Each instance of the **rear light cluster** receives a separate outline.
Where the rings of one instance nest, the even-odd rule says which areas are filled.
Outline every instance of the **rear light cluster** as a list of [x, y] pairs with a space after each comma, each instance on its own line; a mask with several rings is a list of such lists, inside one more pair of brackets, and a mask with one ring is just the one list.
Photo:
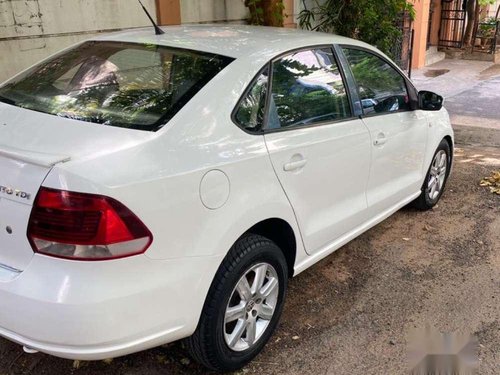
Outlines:
[[121, 203], [111, 198], [98, 195], [79, 193], [50, 189], [42, 187], [37, 196], [31, 215], [28, 228], [28, 238], [34, 251], [40, 253], [52, 256], [77, 260], [103, 260], [119, 258], [144, 253], [152, 242], [152, 235], [140, 219]]

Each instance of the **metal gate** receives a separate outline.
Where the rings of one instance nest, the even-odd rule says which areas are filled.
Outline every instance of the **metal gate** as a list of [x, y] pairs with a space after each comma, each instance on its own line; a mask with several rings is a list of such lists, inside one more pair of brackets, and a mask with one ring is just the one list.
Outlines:
[[439, 46], [442, 47], [463, 48], [463, 39], [465, 30], [467, 14], [466, 9], [466, 0], [442, 0], [441, 23], [439, 37]]

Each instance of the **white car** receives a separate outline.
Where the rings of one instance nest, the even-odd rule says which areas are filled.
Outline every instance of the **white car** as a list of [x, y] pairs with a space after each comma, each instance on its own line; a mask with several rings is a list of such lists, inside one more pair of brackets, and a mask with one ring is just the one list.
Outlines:
[[[407, 77], [382, 53], [365, 43], [333, 35], [284, 29], [207, 25], [164, 28], [165, 35], [156, 35], [149, 29], [122, 32], [94, 39], [67, 49], [18, 75], [0, 87], [0, 335], [23, 345], [28, 352], [38, 351], [69, 359], [96, 360], [121, 356], [184, 338], [194, 359], [215, 370], [234, 370], [244, 365], [260, 352], [277, 326], [282, 310], [289, 277], [295, 276], [411, 202], [421, 209], [431, 209], [441, 197], [452, 163], [453, 131], [441, 96], [428, 92], [418, 92]], [[363, 114], [366, 99], [378, 103]]]

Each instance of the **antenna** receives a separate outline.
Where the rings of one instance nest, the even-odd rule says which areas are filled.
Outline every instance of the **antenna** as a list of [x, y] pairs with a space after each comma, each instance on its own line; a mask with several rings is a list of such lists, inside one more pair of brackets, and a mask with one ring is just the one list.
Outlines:
[[153, 19], [150, 14], [145, 7], [141, 1], [142, 0], [138, 0], [141, 6], [149, 19], [153, 25], [155, 32], [156, 35], [161, 35], [165, 33], [162, 29], [159, 28], [159, 27]]

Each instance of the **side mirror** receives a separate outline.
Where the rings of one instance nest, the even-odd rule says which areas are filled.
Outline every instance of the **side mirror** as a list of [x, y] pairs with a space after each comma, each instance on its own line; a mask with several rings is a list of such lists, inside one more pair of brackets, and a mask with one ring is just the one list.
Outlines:
[[421, 91], [418, 93], [419, 105], [419, 109], [427, 111], [439, 111], [443, 106], [444, 102], [444, 98], [439, 95], [429, 91]]

